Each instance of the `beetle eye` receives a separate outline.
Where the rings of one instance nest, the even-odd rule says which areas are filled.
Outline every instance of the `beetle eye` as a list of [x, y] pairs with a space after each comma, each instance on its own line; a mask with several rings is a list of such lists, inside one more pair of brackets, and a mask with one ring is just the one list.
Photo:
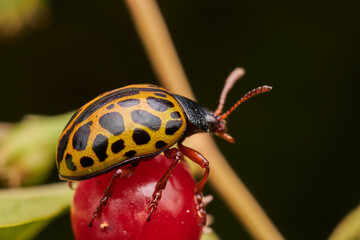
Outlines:
[[227, 129], [226, 124], [225, 122], [220, 120], [217, 128], [217, 132], [226, 132]]

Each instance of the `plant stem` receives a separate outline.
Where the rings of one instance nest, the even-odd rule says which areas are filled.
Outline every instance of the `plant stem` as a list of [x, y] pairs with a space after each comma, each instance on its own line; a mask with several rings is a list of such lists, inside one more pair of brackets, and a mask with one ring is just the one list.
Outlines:
[[[255, 239], [266, 240], [270, 240], [284, 239], [246, 187], [234, 172], [221, 153], [210, 136], [206, 135], [196, 135], [187, 140], [188, 144], [193, 146], [207, 157], [211, 164], [211, 168], [210, 183], [220, 194], [236, 215], [239, 220], [243, 223], [250, 234]], [[161, 83], [169, 90], [185, 96], [194, 99], [194, 96], [189, 85], [172, 41], [158, 6], [155, 0], [126, 0], [130, 12], [154, 69]]]
[[194, 99], [194, 95], [188, 82], [184, 71], [180, 62], [174, 46], [166, 26], [156, 2], [152, 0], [125, 0], [131, 13], [138, 33], [145, 47], [145, 49], [159, 80], [166, 89], [170, 89], [174, 92], [182, 93], [185, 96]]

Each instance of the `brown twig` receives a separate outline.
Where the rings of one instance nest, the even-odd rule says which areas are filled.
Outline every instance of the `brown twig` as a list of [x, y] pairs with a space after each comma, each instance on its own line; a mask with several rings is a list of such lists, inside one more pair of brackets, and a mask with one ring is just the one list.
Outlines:
[[[210, 136], [204, 135], [195, 135], [188, 140], [187, 144], [193, 146], [207, 157], [211, 164], [211, 168], [210, 183], [220, 194], [233, 211], [237, 217], [245, 226], [254, 239], [272, 240], [283, 239], [283, 238], [274, 225], [245, 186], [234, 172], [218, 149]], [[169, 90], [188, 97], [194, 99], [194, 97], [172, 42], [167, 28], [157, 4], [155, 0], [125, 0], [132, 16], [138, 32], [141, 38], [154, 69], [161, 83]]]
[[174, 46], [166, 26], [156, 2], [152, 0], [126, 0], [126, 2], [132, 15], [137, 31], [142, 41], [158, 78], [164, 87], [174, 92], [180, 93], [194, 100], [194, 95], [188, 82], [184, 71], [178, 57]]

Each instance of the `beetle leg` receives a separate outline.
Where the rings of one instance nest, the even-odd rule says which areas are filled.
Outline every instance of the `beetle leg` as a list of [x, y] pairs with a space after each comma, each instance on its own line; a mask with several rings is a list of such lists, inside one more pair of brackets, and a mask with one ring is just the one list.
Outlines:
[[70, 180], [68, 181], [68, 185], [71, 190], [75, 190], [76, 188], [74, 186], [74, 181]]
[[198, 212], [200, 219], [200, 223], [204, 225], [206, 224], [206, 216], [205, 207], [202, 200], [203, 196], [202, 194], [202, 190], [208, 178], [210, 169], [208, 160], [198, 152], [195, 150], [185, 146], [180, 142], [179, 141], [178, 146], [181, 152], [192, 161], [199, 165], [203, 168], [205, 168], [205, 172], [202, 179], [197, 183], [194, 190], [198, 208]]
[[104, 194], [99, 203], [98, 207], [93, 211], [91, 220], [90, 221], [88, 225], [90, 227], [92, 227], [92, 224], [95, 218], [100, 218], [103, 210], [103, 207], [106, 206], [111, 196], [112, 196], [115, 182], [116, 179], [120, 177], [130, 177], [133, 173], [135, 169], [136, 165], [132, 165], [134, 164], [128, 166], [117, 169], [114, 173], [108, 186], [104, 192]]
[[152, 213], [156, 211], [157, 207], [158, 204], [162, 196], [162, 192], [165, 188], [168, 180], [171, 174], [175, 168], [178, 163], [182, 160], [183, 160], [183, 155], [180, 150], [179, 150], [175, 148], [171, 148], [173, 149], [168, 149], [164, 151], [164, 155], [169, 159], [170, 159], [174, 160], [166, 172], [162, 177], [157, 183], [154, 191], [152, 195], [153, 199], [147, 207], [146, 209], [149, 211], [148, 217], [147, 217], [146, 221], [150, 221]]

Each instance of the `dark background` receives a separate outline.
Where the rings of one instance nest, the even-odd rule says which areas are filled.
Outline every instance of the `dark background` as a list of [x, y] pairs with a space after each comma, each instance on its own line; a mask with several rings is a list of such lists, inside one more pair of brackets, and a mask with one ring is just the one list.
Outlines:
[[[360, 200], [359, 157], [359, 73], [360, 54], [359, 1], [284, 1], [168, 1], [160, 0], [159, 3], [196, 96], [201, 105], [215, 109], [225, 79], [232, 69], [238, 66], [246, 68], [246, 75], [229, 94], [226, 109], [246, 92], [260, 85], [267, 84], [274, 87], [272, 92], [250, 100], [229, 117], [229, 131], [236, 140], [235, 146], [217, 138], [218, 145], [233, 167], [287, 239], [326, 239], [336, 225], [349, 211], [357, 206]], [[31, 113], [53, 115], [76, 109], [102, 92], [134, 83], [158, 83], [146, 56], [123, 1], [107, 0], [63, 0], [51, 2], [52, 20], [47, 28], [29, 33], [17, 38], [0, 42], [0, 83], [1, 121], [19, 121], [23, 115]], [[224, 239], [250, 239], [219, 197], [208, 187], [204, 193], [215, 194], [215, 199], [207, 211], [215, 216], [214, 230]], [[49, 226], [37, 239], [48, 239], [49, 235], [63, 239], [71, 239], [70, 226], [66, 215]]]

